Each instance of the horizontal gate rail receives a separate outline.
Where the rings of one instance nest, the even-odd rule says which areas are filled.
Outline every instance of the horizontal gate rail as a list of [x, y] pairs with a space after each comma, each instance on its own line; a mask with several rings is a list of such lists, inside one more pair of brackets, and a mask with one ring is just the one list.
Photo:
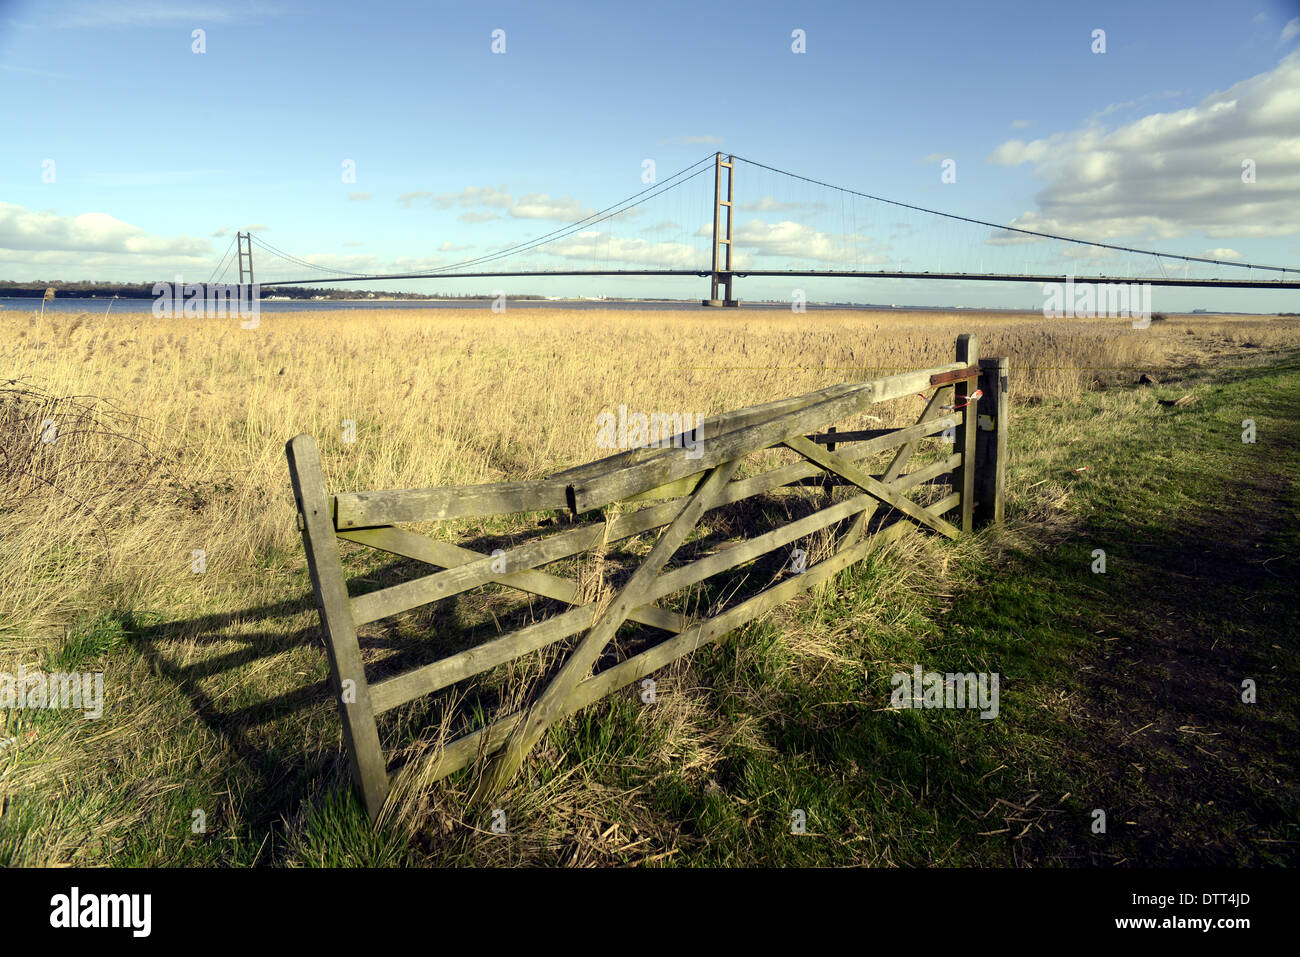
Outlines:
[[[306, 434], [289, 441], [287, 452], [307, 558], [326, 642], [352, 775], [372, 820], [385, 803], [391, 780], [375, 717], [579, 635], [550, 684], [526, 707], [445, 744], [421, 759], [424, 780], [434, 780], [486, 758], [476, 797], [488, 798], [504, 787], [536, 742], [556, 720], [720, 637], [866, 556], [870, 550], [919, 526], [950, 538], [969, 528], [977, 507], [982, 521], [1000, 521], [1005, 457], [1006, 360], [978, 360], [975, 337], [962, 336], [953, 364], [832, 387], [715, 416], [664, 447], [631, 449], [533, 481], [420, 489], [326, 493], [316, 442]], [[543, 619], [372, 683], [366, 676], [356, 629], [490, 584], [570, 606]], [[709, 617], [697, 618], [658, 603], [817, 533], [838, 541], [830, 556]], [[616, 512], [489, 554], [397, 527], [401, 525], [559, 509], [577, 518], [618, 502], [636, 509]], [[808, 485], [826, 488], [826, 505], [747, 538], [697, 546], [688, 561], [666, 565], [710, 511], [786, 490], [815, 495]], [[543, 567], [595, 554], [646, 533], [659, 533], [649, 554], [608, 600], [585, 597], [579, 582]], [[396, 584], [351, 595], [343, 571], [339, 542], [353, 543], [429, 566], [432, 570]], [[936, 388], [916, 424], [900, 428], [835, 432], [829, 428], [874, 404]], [[656, 644], [594, 674], [589, 673], [625, 620], [665, 633]], [[749, 455], [782, 447], [800, 457], [741, 478], [735, 472]], [[904, 473], [914, 453], [942, 432], [952, 451]], [[951, 493], [923, 506], [907, 496], [912, 490], [941, 481], [951, 482]], [[895, 454], [882, 472], [858, 464], [890, 450]], [[898, 520], [863, 538], [873, 518], [888, 514]], [[850, 494], [834, 500], [832, 488], [846, 486]]]

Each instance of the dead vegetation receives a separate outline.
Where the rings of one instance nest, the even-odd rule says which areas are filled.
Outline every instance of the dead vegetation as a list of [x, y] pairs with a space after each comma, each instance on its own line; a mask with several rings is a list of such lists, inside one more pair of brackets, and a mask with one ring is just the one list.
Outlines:
[[[284, 457], [284, 440], [302, 431], [318, 436], [330, 489], [396, 488], [533, 478], [608, 454], [594, 445], [596, 415], [615, 409], [709, 414], [850, 381], [948, 362], [957, 333], [978, 332], [981, 354], [1011, 356], [1013, 404], [1072, 398], [1093, 389], [1214, 361], [1260, 362], [1300, 338], [1300, 319], [1171, 317], [1143, 331], [1124, 321], [1051, 321], [1015, 314], [574, 312], [512, 308], [502, 317], [480, 309], [271, 314], [250, 331], [231, 321], [47, 315], [39, 330], [29, 313], [0, 313], [0, 360], [15, 377], [0, 392], [0, 672], [42, 659], [76, 621], [112, 610], [147, 610], [169, 625], [151, 632], [144, 655], [112, 678], [134, 690], [113, 719], [124, 735], [56, 728], [29, 744], [31, 759], [0, 770], [0, 796], [52, 785], [50, 767], [108, 767], [138, 788], [131, 809], [112, 804], [88, 825], [94, 838], [46, 820], [33, 853], [44, 862], [96, 859], [95, 840], [145, 818], [156, 775], [221, 773], [243, 754], [283, 746], [313, 767], [338, 769], [338, 721], [322, 704], [325, 670], [311, 605], [294, 604], [307, 587]], [[387, 823], [419, 846], [492, 864], [534, 860], [562, 851], [567, 863], [656, 863], [701, 840], [638, 811], [636, 792], [612, 790], [589, 771], [573, 770], [515, 788], [511, 830], [529, 837], [492, 843], [472, 839], [488, 823], [462, 817], [471, 781], [430, 788], [413, 775], [399, 779]], [[742, 677], [710, 692], [742, 702], [733, 721], [710, 721], [689, 666], [667, 674], [666, 707], [615, 713], [615, 722], [653, 722], [652, 747], [629, 755], [608, 744], [609, 758], [650, 779], [673, 768], [704, 794], [729, 787], [718, 757], [729, 742], [765, 746], [751, 731], [775, 705], [754, 695]], [[845, 666], [851, 634], [899, 629], [916, 589], [945, 593], [959, 571], [927, 541], [895, 545], [920, 551], [884, 568], [870, 619], [846, 619], [828, 633], [784, 612], [768, 620], [790, 669], [803, 675]], [[284, 798], [295, 859], [312, 863], [321, 809], [292, 791]], [[496, 692], [507, 706], [554, 663], [543, 655], [502, 678]], [[990, 809], [990, 825], [1023, 828], [1046, 803], [1027, 796], [1013, 807]], [[921, 399], [876, 408], [882, 419], [843, 427], [892, 427], [915, 421]], [[585, 594], [608, 595], [613, 565], [589, 562], [581, 579]], [[258, 724], [252, 718], [261, 701], [307, 701], [300, 712]], [[501, 611], [489, 594], [456, 614], [490, 623]], [[518, 529], [467, 525], [453, 535], [507, 537]], [[737, 669], [762, 667], [760, 649], [735, 648]], [[438, 736], [425, 726], [406, 756], [431, 747]], [[1024, 435], [1026, 455], [1063, 437]], [[806, 600], [816, 608], [834, 601], [833, 589], [820, 588]], [[429, 716], [414, 712], [392, 730], [400, 736]], [[148, 751], [160, 727], [184, 730]], [[894, 666], [883, 644], [867, 667]], [[205, 572], [193, 571], [196, 549], [206, 554]], [[321, 839], [320, 862], [335, 862]], [[225, 796], [235, 815], [241, 794]]]

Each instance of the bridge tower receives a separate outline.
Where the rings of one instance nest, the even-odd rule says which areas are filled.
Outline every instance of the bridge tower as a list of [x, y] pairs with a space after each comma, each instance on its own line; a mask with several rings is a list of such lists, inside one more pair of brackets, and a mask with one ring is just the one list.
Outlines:
[[251, 237], [251, 232], [237, 232], [239, 272], [239, 285], [245, 285], [245, 273], [247, 276], [247, 284], [255, 283], [253, 271]]
[[[732, 252], [733, 248], [734, 196], [735, 166], [734, 156], [728, 156], [725, 161], [719, 151], [715, 156], [715, 196], [713, 226], [711, 289], [711, 298], [702, 301], [702, 306], [719, 307], [736, 307], [739, 303], [733, 296]], [[725, 200], [723, 196], [723, 169], [727, 170]], [[722, 221], [725, 207], [725, 229]]]

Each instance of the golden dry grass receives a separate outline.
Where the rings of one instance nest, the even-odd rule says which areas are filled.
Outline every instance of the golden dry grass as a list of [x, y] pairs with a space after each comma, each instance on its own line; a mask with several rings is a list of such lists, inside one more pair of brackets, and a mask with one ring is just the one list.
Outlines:
[[[1011, 356], [1014, 401], [1067, 396], [1119, 377], [1192, 361], [1209, 349], [1254, 344], [1262, 352], [1296, 335], [1297, 320], [1206, 316], [1132, 329], [1127, 321], [1048, 321], [1025, 314], [865, 312], [635, 312], [512, 308], [503, 316], [484, 309], [264, 314], [257, 329], [243, 330], [237, 320], [161, 319], [139, 314], [46, 316], [39, 333], [31, 313], [0, 313], [0, 360], [11, 375], [57, 401], [67, 396], [99, 397], [134, 418], [108, 436], [84, 435], [43, 447], [29, 433], [23, 441], [86, 465], [55, 465], [59, 490], [33, 490], [1, 515], [0, 616], [8, 632], [44, 632], [111, 594], [143, 607], [167, 608], [212, 597], [213, 588], [258, 591], [249, 565], [257, 556], [298, 547], [282, 445], [300, 431], [318, 436], [330, 488], [400, 488], [529, 478], [608, 454], [595, 446], [595, 418], [603, 410], [715, 413], [833, 384], [950, 362], [956, 335], [969, 331], [981, 335], [981, 354]], [[121, 481], [130, 467], [147, 470], [156, 488], [141, 496]], [[916, 410], [903, 403], [875, 410], [890, 425], [906, 421]], [[31, 431], [49, 416], [66, 425], [66, 411], [26, 408]], [[207, 574], [191, 575], [192, 552], [206, 552]], [[344, 421], [355, 422], [356, 442], [344, 442]]]
[[[608, 454], [595, 446], [596, 415], [623, 405], [638, 411], [715, 413], [835, 384], [950, 362], [958, 333], [979, 333], [982, 354], [1011, 357], [1013, 402], [1067, 397], [1107, 383], [1224, 354], [1263, 356], [1300, 338], [1300, 320], [1220, 316], [1177, 318], [1135, 331], [1127, 321], [1048, 321], [1025, 314], [718, 311], [594, 311], [512, 308], [503, 316], [484, 309], [265, 313], [256, 329], [243, 330], [237, 320], [158, 319], [148, 315], [60, 316], [0, 312], [0, 362], [14, 380], [3, 415], [9, 450], [26, 449], [29, 477], [8, 476], [0, 522], [0, 672], [36, 664], [71, 621], [109, 606], [150, 610], [170, 620], [231, 613], [227, 640], [175, 641], [167, 651], [177, 667], [240, 652], [242, 634], [283, 634], [310, 624], [310, 611], [269, 624], [243, 611], [297, 597], [305, 576], [284, 454], [285, 440], [304, 431], [318, 437], [330, 489], [403, 488], [530, 478]], [[212, 678], [202, 693], [265, 699], [293, 688], [300, 660], [277, 649], [243, 668], [238, 692]], [[144, 695], [116, 711], [117, 742], [155, 726], [190, 721], [183, 703]], [[688, 703], [668, 720], [665, 754], [707, 765], [718, 745], [693, 729]], [[95, 751], [82, 740], [23, 772], [25, 786], [50, 786]], [[179, 766], [222, 745], [201, 729], [168, 742], [166, 764]], [[915, 419], [919, 398], [873, 409], [888, 427]], [[54, 835], [43, 859], [72, 859], [73, 838]], [[431, 810], [413, 797], [420, 809], [395, 803], [398, 820], [428, 822]], [[336, 730], [303, 742], [304, 749], [337, 754]], [[800, 653], [814, 667], [834, 652], [811, 644]], [[60, 438], [41, 444], [39, 430], [48, 418], [60, 423]], [[152, 678], [137, 664], [124, 679], [145, 684]], [[193, 574], [193, 554], [202, 549], [207, 571]], [[346, 421], [355, 422], [355, 443], [343, 441]]]

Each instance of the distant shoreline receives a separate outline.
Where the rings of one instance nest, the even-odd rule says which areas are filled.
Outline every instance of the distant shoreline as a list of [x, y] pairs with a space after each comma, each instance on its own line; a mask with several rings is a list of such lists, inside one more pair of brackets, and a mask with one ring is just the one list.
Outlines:
[[[407, 299], [260, 299], [262, 311], [281, 312], [361, 310], [367, 308], [386, 310], [432, 308], [482, 309], [493, 301], [492, 296], [480, 299], [440, 298]], [[507, 297], [512, 309], [538, 309], [559, 308], [622, 311], [648, 310], [697, 311], [727, 315], [735, 310], [708, 310], [696, 299], [582, 299], [538, 298], [518, 299]], [[58, 296], [44, 303], [44, 313], [62, 314], [79, 312], [104, 313], [124, 312], [134, 314], [152, 311], [154, 298], [137, 296]], [[959, 312], [968, 314], [1007, 313], [1041, 315], [1041, 306], [1013, 306], [977, 307], [955, 305], [933, 306], [808, 302], [806, 308], [810, 311], [865, 311], [887, 313], [926, 312]], [[0, 311], [32, 312], [41, 310], [42, 297], [0, 295]], [[756, 311], [789, 310], [791, 305], [786, 301], [750, 300], [741, 302], [741, 307]], [[1216, 312], [1202, 309], [1183, 312], [1167, 311], [1167, 315], [1190, 316], [1232, 315], [1287, 316], [1293, 313]]]
[[[298, 311], [377, 308], [383, 309], [444, 308], [481, 309], [493, 302], [492, 296], [481, 299], [291, 299], [263, 298], [259, 300], [260, 308], [269, 311]], [[622, 310], [632, 311], [636, 309], [705, 310], [698, 299], [519, 299], [505, 297], [512, 308], [564, 308]], [[1039, 313], [1041, 308], [1008, 306], [988, 307], [946, 306], [927, 306], [808, 302], [805, 307], [811, 311], [840, 311], [1005, 313], [1010, 312]], [[152, 309], [154, 297], [122, 296], [59, 297], [44, 302], [44, 312], [95, 311], [122, 310], [135, 313]], [[41, 308], [42, 297], [22, 296], [18, 297], [0, 296], [0, 307], [18, 311], [35, 311]], [[741, 307], [756, 310], [790, 309], [789, 301], [749, 300], [741, 302]], [[733, 310], [709, 310], [723, 315]]]

